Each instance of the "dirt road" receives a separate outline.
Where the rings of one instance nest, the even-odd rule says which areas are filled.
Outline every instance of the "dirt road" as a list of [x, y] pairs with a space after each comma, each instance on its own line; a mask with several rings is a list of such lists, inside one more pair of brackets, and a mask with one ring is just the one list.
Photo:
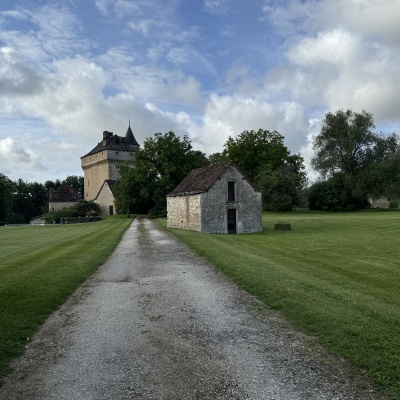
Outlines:
[[276, 314], [263, 307], [250, 296], [238, 289], [211, 266], [167, 234], [157, 229], [157, 225], [144, 217], [135, 220], [110, 258], [70, 299], [62, 308], [52, 315], [29, 344], [25, 354], [13, 364], [14, 371], [0, 390], [0, 399], [37, 399], [44, 400], [195, 399], [378, 399], [344, 362], [327, 356], [313, 339], [297, 332]]

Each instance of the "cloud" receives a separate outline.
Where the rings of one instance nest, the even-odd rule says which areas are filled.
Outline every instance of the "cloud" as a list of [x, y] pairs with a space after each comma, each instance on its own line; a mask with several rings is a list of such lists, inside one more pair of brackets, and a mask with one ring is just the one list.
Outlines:
[[279, 30], [287, 35], [310, 35], [322, 30], [332, 30], [338, 27], [354, 32], [358, 32], [365, 37], [399, 45], [400, 39], [400, 32], [398, 28], [398, 16], [400, 12], [400, 3], [396, 0], [354, 0], [339, 0], [335, 1], [327, 0], [283, 0], [278, 3], [266, 0], [263, 10], [268, 20], [274, 24]]
[[196, 140], [203, 149], [210, 149], [206, 152], [220, 152], [223, 148], [223, 146], [229, 136], [235, 137], [245, 130], [251, 130], [266, 129], [271, 131], [276, 130], [284, 136], [285, 140], [285, 145], [293, 152], [297, 152], [306, 137], [308, 124], [304, 111], [298, 104], [289, 102], [284, 102], [277, 104], [272, 104], [260, 99], [248, 97], [242, 97], [230, 95], [221, 95], [211, 94], [203, 117], [202, 126], [198, 126], [196, 129], [192, 128], [190, 137], [196, 138]]
[[[377, 122], [384, 124], [398, 120], [398, 111], [396, 105], [400, 100], [400, 57], [399, 53], [400, 35], [394, 15], [398, 15], [400, 11], [400, 2], [388, 0], [385, 4], [377, 0], [306, 1], [285, 1], [282, 6], [273, 9], [268, 1], [264, 9], [268, 18], [288, 36], [285, 43], [288, 65], [283, 65], [268, 72], [266, 79], [266, 88], [278, 97], [290, 96], [292, 100], [308, 107], [328, 110], [345, 109], [349, 108], [359, 111], [365, 109], [373, 113]], [[374, 20], [386, 22], [370, 23]]]
[[204, 0], [204, 9], [208, 12], [215, 15], [222, 15], [227, 13], [230, 8], [230, 1], [228, 0]]
[[24, 148], [19, 145], [10, 137], [5, 138], [0, 140], [0, 154], [1, 158], [5, 161], [20, 162], [25, 163], [29, 163], [33, 160], [30, 155]]
[[22, 95], [32, 95], [41, 91], [43, 82], [40, 76], [30, 67], [18, 61], [18, 58], [9, 47], [0, 48], [0, 99], [5, 96]]

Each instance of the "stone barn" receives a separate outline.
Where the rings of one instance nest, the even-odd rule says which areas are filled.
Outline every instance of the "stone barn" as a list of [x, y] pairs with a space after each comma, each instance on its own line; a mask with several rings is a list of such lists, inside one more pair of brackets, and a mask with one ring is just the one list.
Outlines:
[[241, 233], [250, 233], [262, 231], [262, 205], [261, 192], [231, 160], [230, 162], [192, 170], [182, 182], [171, 192], [167, 196], [167, 227], [194, 230], [205, 233], [218, 233], [222, 234]]

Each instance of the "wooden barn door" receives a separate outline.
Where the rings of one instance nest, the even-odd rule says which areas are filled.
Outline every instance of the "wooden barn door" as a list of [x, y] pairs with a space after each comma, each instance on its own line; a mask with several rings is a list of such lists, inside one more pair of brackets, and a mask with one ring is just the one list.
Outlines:
[[236, 228], [236, 209], [228, 209], [227, 212], [227, 222], [228, 234], [235, 234], [237, 233]]

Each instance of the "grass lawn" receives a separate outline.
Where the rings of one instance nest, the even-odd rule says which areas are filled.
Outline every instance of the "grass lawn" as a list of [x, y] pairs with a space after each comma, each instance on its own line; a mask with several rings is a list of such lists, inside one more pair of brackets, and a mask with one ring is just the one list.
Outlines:
[[113, 216], [99, 222], [80, 224], [9, 227], [0, 227], [0, 381], [7, 371], [10, 360], [22, 353], [27, 340], [54, 310], [64, 303], [80, 284], [84, 282], [110, 255], [132, 221], [125, 216]]
[[[253, 294], [269, 306], [278, 310], [296, 325], [316, 336], [333, 353], [349, 360], [368, 373], [381, 389], [388, 391], [400, 399], [400, 211], [370, 211], [354, 213], [325, 213], [296, 211], [292, 213], [267, 213], [263, 215], [263, 232], [256, 234], [230, 235], [212, 235], [173, 229], [168, 229], [202, 256], [206, 258], [247, 291]], [[274, 231], [274, 223], [292, 223], [292, 231]], [[159, 219], [160, 225], [166, 228], [166, 219]]]

